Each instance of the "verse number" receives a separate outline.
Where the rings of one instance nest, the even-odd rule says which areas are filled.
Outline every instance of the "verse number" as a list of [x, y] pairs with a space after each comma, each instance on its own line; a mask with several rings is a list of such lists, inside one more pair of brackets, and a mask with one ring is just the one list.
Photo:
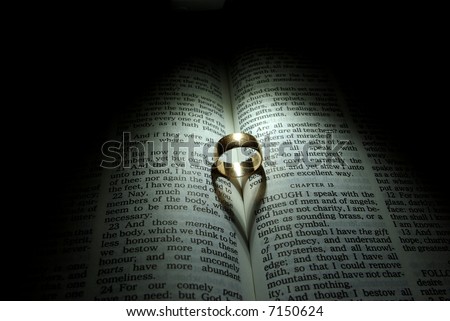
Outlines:
[[317, 316], [321, 316], [323, 315], [322, 306], [317, 307], [313, 306], [305, 306], [301, 307], [297, 306], [268, 306], [271, 308], [270, 315], [271, 316], [310, 316], [312, 317]]
[[121, 199], [123, 197], [123, 193], [119, 192], [115, 192], [117, 193], [113, 193], [113, 199]]
[[110, 223], [109, 226], [109, 230], [115, 230], [119, 229], [119, 223]]
[[108, 294], [113, 292], [113, 289], [112, 285], [108, 285], [110, 286], [101, 286], [101, 294]]

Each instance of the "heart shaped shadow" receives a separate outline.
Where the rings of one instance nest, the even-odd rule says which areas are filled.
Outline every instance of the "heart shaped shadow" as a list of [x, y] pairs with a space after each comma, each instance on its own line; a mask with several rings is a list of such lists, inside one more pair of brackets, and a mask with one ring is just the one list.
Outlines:
[[261, 166], [249, 176], [237, 177], [226, 176], [222, 174], [213, 166], [211, 172], [212, 183], [218, 199], [231, 220], [233, 221], [238, 231], [248, 243], [254, 222], [255, 222], [256, 212], [260, 205], [266, 191], [266, 176], [263, 166]]

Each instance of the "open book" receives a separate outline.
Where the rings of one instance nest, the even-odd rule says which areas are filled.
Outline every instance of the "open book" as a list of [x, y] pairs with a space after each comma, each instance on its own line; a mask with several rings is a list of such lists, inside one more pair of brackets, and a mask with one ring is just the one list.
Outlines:
[[[125, 300], [445, 300], [450, 298], [450, 248], [449, 221], [446, 209], [415, 175], [413, 170], [382, 134], [383, 124], [374, 123], [358, 107], [366, 103], [359, 100], [323, 66], [297, 53], [274, 47], [256, 47], [237, 52], [224, 59], [206, 54], [175, 62], [152, 79], [145, 92], [131, 106], [124, 106], [112, 128], [108, 141], [97, 149], [103, 153], [101, 164], [93, 163], [81, 170], [71, 187], [64, 215], [60, 216], [61, 226], [37, 252], [42, 264], [34, 271], [35, 299]], [[253, 174], [245, 184], [243, 203], [231, 184], [222, 178], [218, 184], [232, 200], [234, 217], [227, 212], [215, 193], [211, 176], [213, 146], [222, 136], [236, 132], [250, 133], [258, 139], [263, 149], [265, 177]], [[266, 191], [262, 199], [251, 200], [263, 183]]]

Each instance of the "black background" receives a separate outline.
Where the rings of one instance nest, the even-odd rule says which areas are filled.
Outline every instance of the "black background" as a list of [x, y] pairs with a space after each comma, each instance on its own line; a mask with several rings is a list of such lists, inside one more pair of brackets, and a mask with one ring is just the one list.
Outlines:
[[[444, 22], [439, 17], [439, 8], [399, 8], [379, 6], [353, 7], [295, 5], [286, 5], [282, 3], [229, 1], [223, 10], [214, 12], [172, 12], [161, 5], [155, 13], [150, 8], [143, 16], [98, 14], [84, 15], [80, 18], [61, 16], [37, 36], [30, 48], [31, 68], [37, 68], [31, 76], [39, 91], [38, 98], [29, 110], [33, 120], [48, 137], [58, 142], [55, 154], [68, 160], [74, 159], [103, 132], [112, 110], [122, 108], [140, 89], [145, 88], [146, 80], [157, 74], [159, 69], [192, 49], [226, 51], [237, 47], [259, 43], [278, 43], [297, 47], [347, 77], [369, 104], [368, 108], [378, 110], [377, 115], [394, 135], [400, 138], [405, 148], [419, 158], [428, 158], [432, 149], [444, 151], [447, 121], [445, 117], [447, 85]], [[39, 141], [40, 148], [48, 145]], [[436, 158], [435, 163], [446, 164]]]
[[399, 8], [367, 5], [366, 7], [312, 6], [302, 2], [294, 6], [281, 3], [232, 1], [227, 3], [223, 10], [214, 12], [172, 12], [163, 6], [155, 13], [149, 12], [143, 17], [106, 17], [106, 22], [99, 23], [96, 16], [79, 23], [69, 24], [63, 35], [51, 37], [49, 47], [57, 50], [43, 59], [50, 64], [52, 73], [47, 99], [52, 100], [51, 108], [43, 107], [52, 121], [38, 117], [50, 126], [48, 136], [59, 142], [52, 159], [66, 167], [66, 162], [77, 161], [87, 147], [98, 148], [99, 141], [105, 141], [103, 134], [112, 110], [122, 108], [145, 86], [147, 79], [157, 75], [159, 69], [191, 49], [224, 52], [255, 43], [277, 43], [296, 47], [335, 70], [341, 76], [351, 81], [359, 94], [368, 104], [370, 114], [385, 125], [386, 131], [399, 142], [399, 146], [426, 176], [440, 186], [443, 178], [448, 178], [445, 157], [447, 130], [447, 120], [444, 113], [448, 106], [446, 98], [447, 86], [444, 23], [439, 17], [439, 8]]

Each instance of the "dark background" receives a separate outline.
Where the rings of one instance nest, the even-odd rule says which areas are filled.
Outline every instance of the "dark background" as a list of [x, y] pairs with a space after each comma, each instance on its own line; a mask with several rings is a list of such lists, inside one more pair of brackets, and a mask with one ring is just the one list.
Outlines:
[[439, 8], [375, 6], [355, 7], [328, 6], [322, 5], [312, 6], [303, 1], [296, 5], [270, 2], [227, 1], [223, 10], [205, 12], [173, 11], [161, 4], [154, 13], [150, 8], [145, 17], [104, 15], [101, 24], [95, 15], [83, 21], [64, 22], [66, 28], [61, 36], [56, 34], [49, 37], [50, 55], [43, 59], [49, 64], [51, 77], [46, 98], [51, 100], [51, 108], [43, 107], [52, 121], [44, 120], [49, 126], [48, 136], [59, 144], [52, 158], [62, 160], [63, 171], [68, 162], [76, 161], [87, 148], [97, 148], [105, 140], [104, 131], [113, 110], [124, 108], [130, 100], [144, 88], [148, 79], [157, 75], [159, 70], [188, 51], [216, 51], [225, 54], [234, 48], [260, 43], [277, 43], [295, 47], [335, 70], [338, 75], [350, 81], [358, 93], [368, 104], [368, 112], [384, 124], [388, 134], [399, 142], [399, 146], [418, 167], [426, 173], [423, 175], [441, 185], [443, 178], [448, 178], [443, 152], [446, 148], [447, 122], [444, 112], [446, 108], [447, 74], [444, 27]]
[[6, 159], [14, 160], [4, 169], [13, 177], [8, 187], [12, 193], [5, 202], [13, 207], [6, 220], [5, 244], [21, 244], [6, 247], [4, 265], [13, 287], [3, 293], [7, 299], [23, 298], [23, 293], [17, 293], [17, 282], [34, 266], [26, 253], [31, 253], [44, 226], [40, 218], [57, 209], [59, 194], [68, 183], [65, 174], [84, 160], [91, 151], [99, 150], [102, 143], [109, 138], [107, 132], [112, 114], [127, 105], [164, 66], [189, 50], [226, 52], [240, 46], [261, 43], [289, 44], [306, 52], [352, 82], [358, 93], [369, 102], [366, 112], [385, 124], [386, 132], [398, 142], [403, 153], [423, 172], [419, 174], [446, 193], [449, 174], [446, 157], [448, 121], [444, 115], [448, 105], [448, 73], [443, 8], [395, 7], [385, 5], [347, 6], [336, 5], [329, 7], [324, 4], [313, 6], [304, 1], [294, 6], [279, 2], [258, 2], [228, 1], [221, 11], [195, 12], [174, 12], [164, 1], [151, 8], [134, 8], [133, 12], [120, 8], [66, 8], [55, 14], [39, 15], [32, 11], [21, 18], [25, 26], [19, 34], [10, 33], [12, 41], [8, 48], [12, 56], [6, 63], [11, 70], [12, 98], [5, 106], [3, 121], [15, 148], [5, 150]]
[[204, 12], [174, 12], [162, 4], [140, 16], [128, 15], [88, 14], [73, 18], [63, 15], [43, 30], [34, 43], [31, 67], [37, 69], [32, 76], [39, 89], [39, 98], [30, 110], [32, 115], [46, 126], [46, 136], [58, 142], [57, 153], [69, 160], [76, 157], [102, 133], [113, 110], [122, 108], [145, 86], [148, 79], [158, 74], [158, 70], [192, 49], [223, 52], [255, 43], [277, 43], [296, 47], [332, 68], [352, 82], [357, 91], [370, 104], [368, 108], [377, 110], [377, 115], [395, 136], [401, 137], [404, 147], [417, 156], [429, 156], [432, 149], [444, 151], [447, 121], [443, 114], [448, 105], [445, 99], [448, 81], [444, 31], [445, 23], [440, 18], [440, 8], [398, 8], [387, 6], [344, 7], [310, 6], [302, 2], [296, 5], [271, 2], [228, 1], [223, 10]]

